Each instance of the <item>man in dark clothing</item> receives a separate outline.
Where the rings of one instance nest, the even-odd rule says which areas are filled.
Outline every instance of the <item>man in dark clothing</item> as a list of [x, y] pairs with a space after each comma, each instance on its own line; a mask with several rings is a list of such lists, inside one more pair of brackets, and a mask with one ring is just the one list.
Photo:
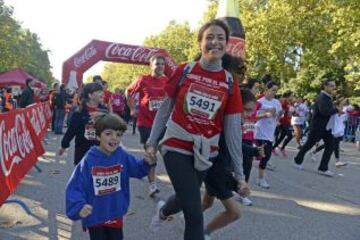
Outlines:
[[19, 107], [21, 108], [25, 108], [25, 107], [34, 103], [34, 92], [32, 88], [33, 79], [29, 78], [27, 79], [26, 80], [26, 87], [23, 91], [20, 98], [19, 103]]
[[59, 92], [55, 93], [54, 97], [53, 102], [55, 113], [55, 119], [54, 126], [55, 134], [62, 134], [63, 124], [64, 124], [65, 112], [65, 106], [68, 101], [68, 96], [66, 92], [65, 86], [63, 83], [60, 87], [60, 88]]
[[313, 108], [313, 114], [312, 119], [310, 125], [310, 129], [308, 137], [306, 142], [295, 157], [295, 167], [300, 170], [304, 169], [303, 168], [302, 163], [304, 159], [304, 155], [315, 145], [315, 143], [323, 139], [325, 145], [325, 149], [319, 166], [318, 168], [318, 172], [323, 175], [330, 176], [330, 177], [335, 174], [328, 169], [328, 164], [330, 160], [333, 150], [333, 137], [330, 130], [326, 130], [326, 126], [331, 116], [332, 115], [339, 111], [333, 104], [332, 95], [336, 87], [334, 80], [330, 79], [326, 79], [323, 83], [323, 89], [317, 98]]

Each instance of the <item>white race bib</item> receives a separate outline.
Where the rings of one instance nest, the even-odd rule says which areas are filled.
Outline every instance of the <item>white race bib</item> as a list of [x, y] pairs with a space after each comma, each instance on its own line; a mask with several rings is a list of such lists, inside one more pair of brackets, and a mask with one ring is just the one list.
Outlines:
[[151, 99], [149, 102], [149, 109], [150, 111], [154, 111], [158, 110], [161, 106], [163, 102], [163, 100], [161, 99]]
[[121, 190], [121, 176], [122, 166], [120, 165], [113, 165], [115, 166], [105, 167], [93, 167], [92, 169], [92, 173], [94, 192], [95, 196], [99, 196], [114, 192]]
[[212, 90], [197, 84], [191, 84], [186, 95], [186, 103], [187, 111], [192, 115], [200, 116], [200, 117], [208, 119], [214, 119], [222, 103], [223, 93], [219, 91]]
[[113, 102], [114, 105], [119, 106], [120, 104], [120, 99], [114, 99]]
[[244, 132], [254, 132], [255, 128], [255, 123], [249, 122], [245, 122], [243, 125]]
[[85, 131], [84, 136], [87, 140], [92, 141], [97, 140], [96, 138], [96, 134], [94, 126], [91, 124], [89, 124], [85, 126]]

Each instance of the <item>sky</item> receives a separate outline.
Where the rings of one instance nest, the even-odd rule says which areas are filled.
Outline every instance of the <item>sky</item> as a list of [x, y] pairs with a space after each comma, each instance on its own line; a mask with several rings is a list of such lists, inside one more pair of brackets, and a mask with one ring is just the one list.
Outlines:
[[[39, 36], [44, 49], [50, 50], [49, 56], [52, 67], [53, 74], [56, 79], [61, 79], [62, 63], [83, 47], [93, 39], [136, 45], [141, 45], [146, 36], [156, 34], [162, 31], [172, 19], [178, 22], [188, 21], [193, 28], [197, 26], [207, 8], [208, 0], [104, 0], [100, 1], [90, 0], [4, 0], [5, 3], [14, 7], [14, 16], [23, 26]], [[104, 62], [96, 65], [84, 74], [84, 79], [89, 75], [97, 74], [101, 72]]]

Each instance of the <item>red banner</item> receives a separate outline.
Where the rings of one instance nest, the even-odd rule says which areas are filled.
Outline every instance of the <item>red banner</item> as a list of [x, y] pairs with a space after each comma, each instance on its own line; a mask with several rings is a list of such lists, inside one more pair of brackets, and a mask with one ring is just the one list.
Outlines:
[[41, 142], [46, 133], [48, 125], [51, 121], [51, 115], [49, 103], [40, 103], [25, 109], [18, 109], [5, 113], [0, 113], [0, 207], [8, 197], [14, 190], [26, 174], [36, 162], [38, 157], [44, 153], [44, 149]]
[[29, 119], [32, 126], [35, 131], [36, 134], [40, 140], [43, 140], [47, 132], [48, 127], [51, 121], [52, 115], [49, 102], [46, 102], [42, 103], [38, 103], [24, 109], [26, 113], [27, 118]]
[[155, 55], [161, 55], [165, 57], [165, 74], [169, 77], [176, 68], [178, 66], [166, 50], [162, 49], [130, 45], [126, 44], [102, 41], [97, 40], [93, 40], [63, 63], [62, 82], [71, 88], [78, 88], [82, 83], [83, 73], [98, 62], [103, 61], [117, 62], [135, 64], [144, 65], [148, 65], [151, 57]]

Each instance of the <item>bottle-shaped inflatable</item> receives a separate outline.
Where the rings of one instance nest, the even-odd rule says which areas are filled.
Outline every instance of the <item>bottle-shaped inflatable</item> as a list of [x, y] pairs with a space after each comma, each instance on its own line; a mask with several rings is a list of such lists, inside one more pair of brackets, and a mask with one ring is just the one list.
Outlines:
[[219, 0], [218, 12], [217, 13], [216, 18], [225, 22], [228, 26], [230, 30], [230, 39], [227, 48], [227, 52], [233, 56], [242, 58], [244, 61], [245, 57], [245, 32], [240, 20], [239, 15], [239, 11], [238, 0]]

